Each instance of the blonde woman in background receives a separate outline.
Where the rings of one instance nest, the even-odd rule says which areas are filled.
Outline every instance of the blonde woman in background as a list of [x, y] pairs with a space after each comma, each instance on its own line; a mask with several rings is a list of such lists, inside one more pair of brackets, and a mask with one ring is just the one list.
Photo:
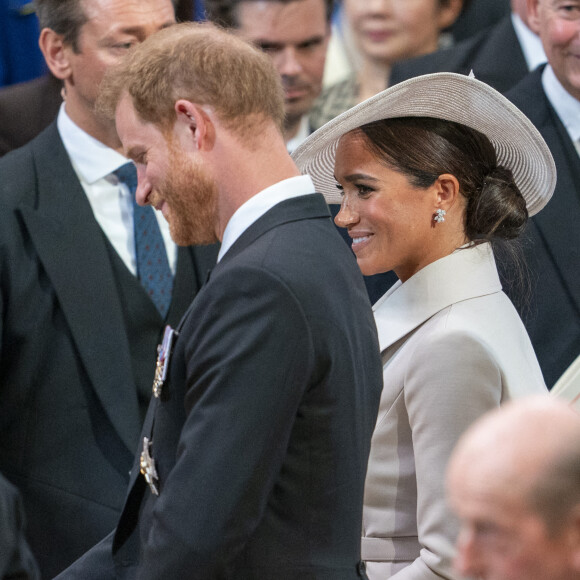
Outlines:
[[442, 31], [453, 24], [461, 12], [464, 0], [344, 0], [344, 23], [347, 45], [352, 45], [354, 70], [347, 78], [326, 88], [311, 113], [310, 120], [312, 128], [316, 129], [346, 110], [387, 88], [391, 66], [398, 61], [433, 52], [438, 49]]

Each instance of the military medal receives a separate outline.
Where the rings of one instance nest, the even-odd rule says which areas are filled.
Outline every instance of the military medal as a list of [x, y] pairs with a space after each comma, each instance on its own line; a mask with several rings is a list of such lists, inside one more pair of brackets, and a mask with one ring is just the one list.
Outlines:
[[158, 484], [158, 475], [156, 471], [154, 459], [150, 456], [150, 448], [152, 444], [147, 437], [144, 437], [143, 442], [143, 450], [140, 457], [140, 471], [150, 488], [152, 493], [157, 496], [159, 495], [157, 484]]
[[173, 342], [177, 334], [175, 330], [173, 330], [169, 325], [166, 326], [162, 343], [157, 347], [158, 354], [153, 385], [153, 394], [155, 398], [159, 398], [161, 395], [163, 384], [166, 379], [169, 365], [169, 357]]

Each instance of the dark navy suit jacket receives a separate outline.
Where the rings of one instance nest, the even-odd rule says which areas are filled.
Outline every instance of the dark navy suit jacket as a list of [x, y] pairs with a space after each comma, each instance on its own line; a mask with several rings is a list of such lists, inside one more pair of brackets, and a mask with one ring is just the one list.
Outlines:
[[145, 484], [136, 460], [127, 501], [113, 541], [109, 538], [60, 576], [58, 580], [119, 578], [213, 580], [353, 580], [367, 577], [359, 561], [363, 493], [367, 460], [382, 387], [382, 370], [374, 321], [357, 263], [333, 227], [321, 195], [308, 195], [280, 202], [245, 231], [219, 262], [182, 321], [161, 399], [153, 398], [142, 434], [150, 439], [159, 477], [159, 497], [154, 496]]
[[521, 312], [540, 363], [547, 384], [550, 389], [580, 352], [580, 221], [580, 158], [566, 130], [546, 96], [541, 83], [541, 75], [544, 67], [540, 67], [505, 95], [524, 112], [539, 130], [551, 150], [557, 168], [557, 182], [554, 195], [545, 208], [530, 220], [524, 248], [527, 263], [531, 271], [532, 293], [530, 306]]

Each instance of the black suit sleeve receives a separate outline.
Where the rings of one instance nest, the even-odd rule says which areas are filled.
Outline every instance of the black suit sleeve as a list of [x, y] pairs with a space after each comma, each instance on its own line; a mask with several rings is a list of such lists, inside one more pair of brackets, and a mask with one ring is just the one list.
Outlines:
[[[161, 481], [161, 494], [153, 509], [153, 523], [145, 534], [139, 578], [143, 580], [165, 578], [214, 579], [220, 577], [243, 548], [263, 516], [269, 495], [286, 456], [291, 430], [299, 412], [300, 402], [315, 371], [312, 338], [307, 320], [299, 302], [284, 282], [258, 268], [237, 268], [222, 269], [196, 301], [197, 306], [182, 328], [180, 338], [187, 365], [187, 383], [185, 399], [186, 420], [179, 441], [176, 463], [165, 482]], [[303, 461], [304, 454], [299, 454], [295, 461]]]

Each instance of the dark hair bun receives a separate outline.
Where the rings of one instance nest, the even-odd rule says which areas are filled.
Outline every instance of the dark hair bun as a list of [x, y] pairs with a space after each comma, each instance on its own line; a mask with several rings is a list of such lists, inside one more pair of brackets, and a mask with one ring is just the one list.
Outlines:
[[484, 179], [480, 195], [472, 197], [469, 201], [466, 214], [466, 232], [470, 240], [481, 239], [490, 240], [494, 238], [507, 240], [515, 238], [521, 234], [525, 227], [528, 216], [526, 203], [513, 178], [512, 171], [502, 166], [497, 166]]

